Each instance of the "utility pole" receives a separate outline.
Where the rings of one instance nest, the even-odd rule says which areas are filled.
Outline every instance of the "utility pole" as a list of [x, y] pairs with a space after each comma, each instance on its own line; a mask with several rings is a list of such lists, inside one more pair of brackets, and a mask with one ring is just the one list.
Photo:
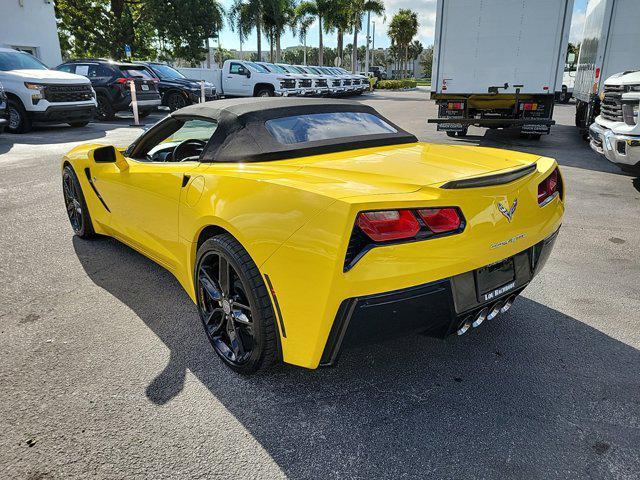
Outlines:
[[370, 11], [368, 11], [367, 14], [367, 23], [366, 44], [365, 65], [365, 76], [369, 71], [369, 45], [371, 40], [370, 33]]

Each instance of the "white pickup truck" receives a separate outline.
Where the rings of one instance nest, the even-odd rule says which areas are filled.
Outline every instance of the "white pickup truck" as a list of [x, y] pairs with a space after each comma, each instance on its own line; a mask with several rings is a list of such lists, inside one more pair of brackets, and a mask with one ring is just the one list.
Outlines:
[[239, 60], [228, 60], [224, 62], [222, 69], [214, 71], [214, 84], [218, 93], [227, 97], [244, 97], [293, 96], [299, 94], [295, 78], [288, 74], [273, 73], [264, 67], [254, 62]]
[[630, 71], [612, 75], [604, 81], [604, 92], [601, 96], [600, 113], [589, 128], [590, 144], [593, 150], [603, 155], [610, 161], [618, 165], [621, 169], [630, 173], [640, 174], [640, 125], [638, 113], [640, 104], [640, 71]]
[[86, 77], [49, 69], [30, 54], [7, 48], [0, 48], [0, 81], [6, 91], [9, 116], [7, 130], [12, 133], [26, 133], [31, 129], [33, 123], [67, 123], [73, 127], [80, 127], [89, 123], [95, 115], [96, 105], [95, 93], [90, 82]]

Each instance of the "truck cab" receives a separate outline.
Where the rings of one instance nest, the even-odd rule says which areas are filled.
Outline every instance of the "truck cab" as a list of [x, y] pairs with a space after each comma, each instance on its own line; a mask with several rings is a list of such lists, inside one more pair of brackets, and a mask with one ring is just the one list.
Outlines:
[[604, 89], [601, 99], [600, 113], [589, 129], [590, 145], [593, 150], [603, 155], [610, 161], [616, 164], [623, 170], [630, 173], [640, 174], [640, 123], [638, 119], [638, 114], [640, 102], [640, 71], [629, 71], [615, 74], [604, 81]]
[[30, 54], [7, 48], [0, 48], [0, 81], [3, 85], [7, 98], [7, 109], [10, 117], [6, 129], [12, 133], [25, 133], [31, 130], [33, 123], [66, 123], [73, 127], [85, 126], [94, 118], [96, 107], [95, 93], [90, 82], [86, 77], [50, 69]]
[[226, 96], [241, 97], [262, 96], [260, 97], [273, 96], [290, 96], [297, 95], [296, 80], [289, 74], [270, 71], [261, 63], [239, 60], [226, 60], [221, 71], [219, 91]]

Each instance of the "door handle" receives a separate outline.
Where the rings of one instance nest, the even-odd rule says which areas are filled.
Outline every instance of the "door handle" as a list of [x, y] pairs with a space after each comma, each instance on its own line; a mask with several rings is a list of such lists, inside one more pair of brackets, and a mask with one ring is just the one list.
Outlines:
[[182, 184], [182, 188], [184, 188], [188, 183], [190, 179], [190, 175], [185, 175], [187, 174], [183, 175]]

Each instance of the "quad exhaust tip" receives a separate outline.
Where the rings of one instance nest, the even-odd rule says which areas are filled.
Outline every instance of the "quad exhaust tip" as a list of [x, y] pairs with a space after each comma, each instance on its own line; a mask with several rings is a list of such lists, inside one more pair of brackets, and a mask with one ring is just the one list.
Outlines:
[[457, 335], [463, 335], [469, 331], [472, 327], [476, 328], [482, 324], [486, 320], [492, 320], [498, 316], [498, 314], [507, 312], [511, 308], [516, 297], [515, 295], [511, 295], [507, 300], [494, 303], [491, 307], [485, 307], [474, 316], [470, 315], [465, 318], [461, 326], [457, 331]]

